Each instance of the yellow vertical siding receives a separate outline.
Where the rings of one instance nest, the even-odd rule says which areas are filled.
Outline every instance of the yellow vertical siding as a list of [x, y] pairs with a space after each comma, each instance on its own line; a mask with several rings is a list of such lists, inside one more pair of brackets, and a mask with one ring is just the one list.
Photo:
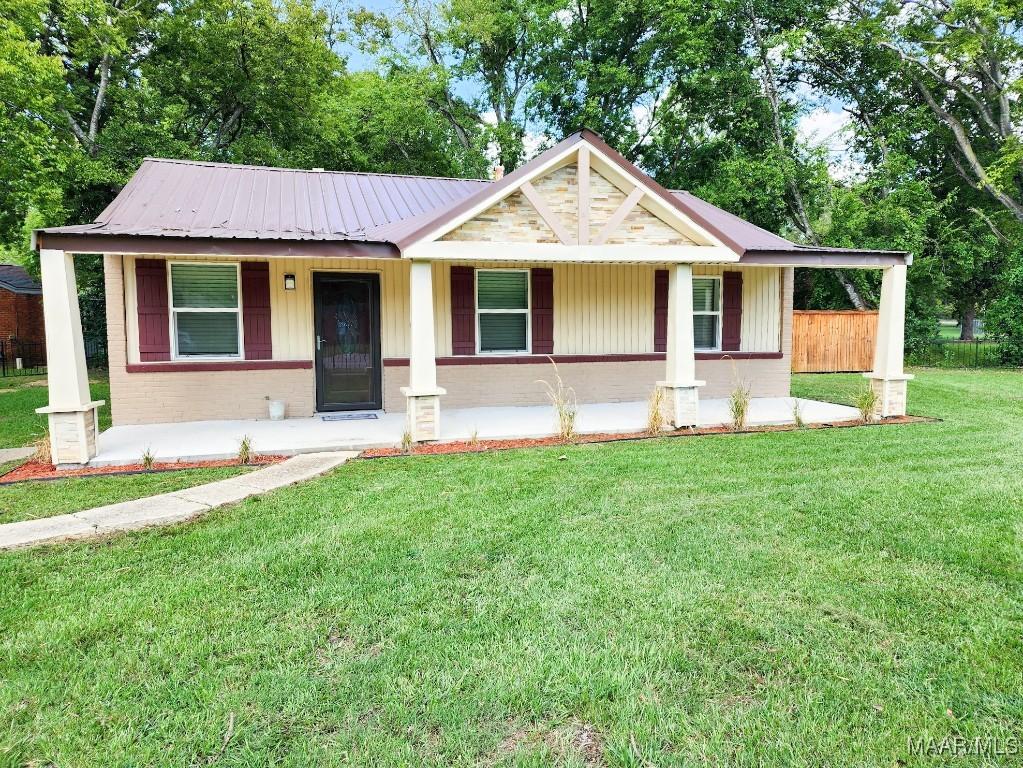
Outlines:
[[741, 352], [775, 352], [780, 350], [781, 322], [781, 269], [772, 267], [743, 267], [708, 265], [694, 266], [694, 275], [719, 276], [725, 271], [740, 271], [743, 275], [743, 299], [741, 329]]
[[[272, 334], [274, 357], [278, 359], [310, 359], [313, 355], [314, 338], [312, 290], [313, 275], [318, 272], [337, 272], [374, 273], [380, 275], [381, 309], [381, 347], [383, 357], [407, 356], [409, 317], [408, 313], [409, 273], [408, 263], [395, 259], [279, 259], [270, 261]], [[288, 273], [296, 274], [296, 290], [284, 291], [283, 276]]]
[[[487, 267], [525, 268], [550, 265], [554, 272], [554, 329], [556, 354], [653, 353], [653, 293], [655, 265], [598, 264], [535, 265], [501, 262]], [[368, 272], [380, 275], [382, 355], [386, 358], [409, 356], [409, 263], [396, 259], [270, 259], [273, 357], [279, 360], [312, 359], [314, 343], [312, 281], [315, 272]], [[782, 321], [781, 269], [768, 267], [700, 266], [693, 267], [695, 275], [719, 275], [727, 269], [743, 272], [742, 352], [778, 352]], [[450, 262], [433, 263], [436, 347], [438, 356], [451, 355], [450, 288]], [[138, 362], [133, 258], [125, 257], [126, 320], [129, 362]], [[296, 274], [296, 290], [286, 291], [283, 287], [284, 273]], [[184, 257], [201, 260], [226, 261], [218, 258]]]

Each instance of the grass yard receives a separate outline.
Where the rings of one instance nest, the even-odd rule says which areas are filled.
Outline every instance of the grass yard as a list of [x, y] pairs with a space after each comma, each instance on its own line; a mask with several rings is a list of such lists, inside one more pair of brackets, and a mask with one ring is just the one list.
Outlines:
[[246, 470], [242, 467], [222, 467], [128, 475], [111, 475], [0, 485], [0, 524], [45, 517], [88, 509], [98, 506], [165, 493], [234, 476]]
[[[0, 379], [0, 448], [19, 447], [29, 445], [44, 436], [47, 430], [47, 416], [35, 413], [35, 409], [47, 405], [48, 401], [45, 376], [13, 376]], [[93, 373], [90, 379], [91, 395], [95, 400], [105, 400], [108, 404], [100, 408], [100, 429], [107, 429], [110, 425], [109, 386], [104, 373]]]
[[[0, 764], [290, 766], [551, 765], [930, 766], [950, 760], [911, 754], [910, 738], [1019, 738], [1023, 724], [1023, 374], [1005, 371], [921, 371], [911, 386], [911, 411], [943, 418], [943, 423], [645, 441], [501, 453], [357, 461], [324, 478], [215, 512], [198, 524], [0, 556], [0, 757]], [[861, 385], [859, 376], [799, 377], [795, 393], [809, 397], [844, 397]], [[1020, 758], [976, 755], [954, 759], [956, 765], [998, 765]]]

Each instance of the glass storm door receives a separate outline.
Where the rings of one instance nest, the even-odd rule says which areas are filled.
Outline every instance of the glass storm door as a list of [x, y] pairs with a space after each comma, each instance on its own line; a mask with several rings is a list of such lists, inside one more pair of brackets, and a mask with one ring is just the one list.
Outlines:
[[317, 392], [317, 409], [322, 411], [372, 409], [381, 409], [381, 376], [379, 298], [379, 281], [377, 275], [319, 273], [314, 275], [315, 332], [315, 357]]

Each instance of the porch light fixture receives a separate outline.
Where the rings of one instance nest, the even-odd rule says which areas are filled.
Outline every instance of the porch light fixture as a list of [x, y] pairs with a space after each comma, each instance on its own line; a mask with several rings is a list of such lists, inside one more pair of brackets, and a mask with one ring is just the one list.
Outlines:
[[296, 279], [294, 274], [284, 274], [284, 290], [296, 290]]

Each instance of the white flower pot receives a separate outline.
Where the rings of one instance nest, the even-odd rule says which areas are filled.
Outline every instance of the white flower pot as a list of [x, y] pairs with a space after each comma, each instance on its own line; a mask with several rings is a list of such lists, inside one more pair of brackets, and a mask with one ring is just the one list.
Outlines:
[[269, 416], [270, 420], [278, 421], [283, 420], [285, 416], [285, 401], [281, 400], [271, 400], [268, 402]]

